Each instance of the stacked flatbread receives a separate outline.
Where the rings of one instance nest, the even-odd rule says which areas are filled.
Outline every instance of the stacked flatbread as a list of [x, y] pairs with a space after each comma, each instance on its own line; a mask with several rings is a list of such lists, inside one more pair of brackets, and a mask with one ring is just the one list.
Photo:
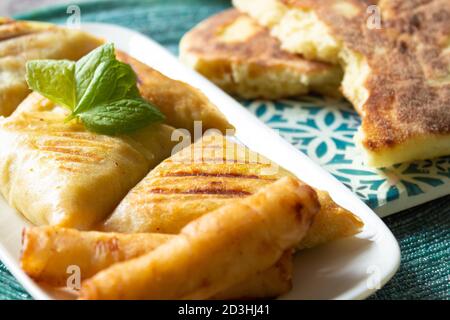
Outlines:
[[[450, 154], [450, 3], [445, 0], [410, 1], [394, 0], [367, 1], [361, 0], [324, 0], [320, 1], [304, 0], [233, 0], [235, 7], [250, 16], [261, 25], [269, 29], [272, 36], [278, 39], [280, 47], [276, 49], [298, 55], [305, 61], [319, 61], [341, 66], [344, 71], [341, 91], [361, 115], [363, 121], [356, 139], [364, 151], [369, 165], [377, 167], [383, 167], [406, 161], [426, 159]], [[205, 52], [196, 53], [198, 60], [206, 60]], [[186, 56], [186, 44], [182, 42], [182, 56]], [[190, 34], [200, 34], [201, 24]], [[278, 96], [291, 95], [286, 91], [278, 92]], [[192, 64], [198, 69], [203, 63]], [[261, 51], [270, 49], [261, 47]], [[324, 81], [323, 86], [330, 84]]]

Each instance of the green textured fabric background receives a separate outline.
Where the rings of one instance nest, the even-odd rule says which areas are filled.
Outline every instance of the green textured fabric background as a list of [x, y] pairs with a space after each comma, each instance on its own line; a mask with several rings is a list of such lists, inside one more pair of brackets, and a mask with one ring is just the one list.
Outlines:
[[[450, 300], [450, 196], [442, 198], [384, 219], [400, 243], [402, 254], [400, 270], [388, 284], [374, 295], [370, 299], [441, 299]], [[176, 54], [178, 42], [181, 36], [195, 24], [214, 13], [230, 6], [230, 1], [218, 0], [171, 0], [162, 1], [152, 0], [144, 1], [104, 1], [84, 2], [80, 3], [82, 22], [103, 22], [117, 24], [134, 29], [151, 37]], [[30, 299], [30, 297], [0, 262], [0, 299]], [[61, 23], [67, 19], [66, 6], [61, 6], [44, 9], [15, 17], [22, 19], [40, 20]]]

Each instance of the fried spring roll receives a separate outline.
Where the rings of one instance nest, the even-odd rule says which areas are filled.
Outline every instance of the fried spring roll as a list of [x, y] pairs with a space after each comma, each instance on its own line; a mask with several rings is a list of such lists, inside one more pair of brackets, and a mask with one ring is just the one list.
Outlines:
[[275, 298], [285, 293], [289, 292], [292, 288], [293, 262], [293, 250], [287, 250], [277, 262], [272, 267], [254, 275], [240, 283], [235, 284], [224, 291], [219, 293], [212, 297], [212, 299], [221, 300], [264, 299]]
[[332, 241], [337, 239], [351, 236], [360, 232], [364, 225], [361, 219], [354, 215], [349, 211], [341, 207], [335, 203], [327, 192], [319, 190], [316, 190], [321, 207], [320, 212], [315, 217], [312, 225], [307, 234], [298, 245], [295, 249], [300, 250], [315, 247]]
[[117, 262], [131, 259], [149, 252], [169, 240], [172, 236], [161, 234], [131, 234], [107, 233], [91, 231], [83, 232], [77, 230], [49, 226], [28, 228], [23, 230], [21, 262], [22, 269], [33, 279], [55, 286], [65, 286], [69, 275], [67, 271], [69, 266], [77, 266], [80, 270], [81, 279], [86, 279]]
[[195, 220], [182, 229], [181, 233], [149, 253], [134, 259], [118, 263], [100, 272], [82, 283], [80, 299], [209, 299], [251, 276], [267, 269], [280, 259], [283, 253], [297, 244], [306, 233], [311, 224], [313, 218], [320, 208], [316, 194], [312, 188], [291, 177], [284, 177], [253, 195], [213, 211]]
[[[80, 268], [81, 279], [86, 279], [115, 263], [131, 259], [149, 252], [171, 239], [174, 235], [154, 234], [150, 233], [134, 234], [107, 233], [91, 231], [81, 231], [51, 226], [24, 228], [23, 237], [23, 246], [21, 259], [22, 269], [31, 277], [37, 281], [56, 286], [65, 286], [69, 275], [67, 271], [69, 267], [74, 265]], [[226, 290], [215, 297], [217, 299], [236, 299], [269, 298], [278, 296], [289, 291], [291, 287], [292, 269], [292, 254], [289, 249], [275, 265]]]

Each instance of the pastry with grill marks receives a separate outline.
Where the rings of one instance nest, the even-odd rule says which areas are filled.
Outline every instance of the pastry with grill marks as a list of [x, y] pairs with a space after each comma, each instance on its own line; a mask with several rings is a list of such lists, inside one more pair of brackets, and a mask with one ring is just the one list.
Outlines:
[[109, 215], [130, 189], [138, 183], [147, 173], [152, 168], [169, 155], [173, 146], [171, 141], [172, 127], [159, 124], [151, 125], [130, 135], [112, 137], [93, 133], [86, 130], [82, 124], [74, 121], [64, 122], [70, 111], [55, 104], [36, 93], [31, 93], [11, 116], [0, 121], [0, 191], [11, 206], [23, 214], [28, 220], [37, 225], [53, 225], [83, 229], [89, 229]]
[[[262, 156], [217, 134], [205, 135], [202, 140], [190, 145], [163, 162], [153, 170], [134, 188], [130, 192], [106, 221], [102, 228], [105, 231], [132, 233], [137, 232], [156, 232], [176, 234], [188, 223], [209, 212], [239, 199], [247, 197], [284, 176], [291, 174]], [[317, 194], [321, 207], [310, 230], [300, 243], [297, 248], [309, 248], [339, 238], [356, 234], [362, 227], [362, 222], [353, 214], [337, 205], [326, 192], [317, 190]]]

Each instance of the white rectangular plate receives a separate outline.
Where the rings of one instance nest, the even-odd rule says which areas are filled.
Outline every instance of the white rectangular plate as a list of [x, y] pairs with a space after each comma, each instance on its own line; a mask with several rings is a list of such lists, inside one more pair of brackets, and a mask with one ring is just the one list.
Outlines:
[[[390, 231], [375, 213], [342, 184], [260, 121], [237, 102], [200, 75], [180, 64], [178, 60], [158, 44], [146, 37], [134, 31], [113, 25], [91, 23], [82, 25], [82, 29], [116, 44], [116, 47], [172, 78], [184, 81], [200, 89], [225, 115], [236, 128], [236, 136], [243, 144], [269, 158], [292, 172], [305, 182], [317, 188], [328, 191], [336, 202], [361, 218], [365, 224], [363, 232], [354, 237], [341, 240], [316, 248], [304, 251], [296, 255], [294, 273], [294, 282], [293, 291], [280, 298], [285, 299], [361, 299], [366, 298], [386, 283], [394, 274], [398, 268], [400, 260], [400, 253], [398, 243]], [[19, 263], [21, 230], [29, 224], [0, 197], [0, 258], [30, 294], [37, 299], [56, 299], [62, 297], [55, 291], [43, 288], [28, 277], [21, 269]]]

